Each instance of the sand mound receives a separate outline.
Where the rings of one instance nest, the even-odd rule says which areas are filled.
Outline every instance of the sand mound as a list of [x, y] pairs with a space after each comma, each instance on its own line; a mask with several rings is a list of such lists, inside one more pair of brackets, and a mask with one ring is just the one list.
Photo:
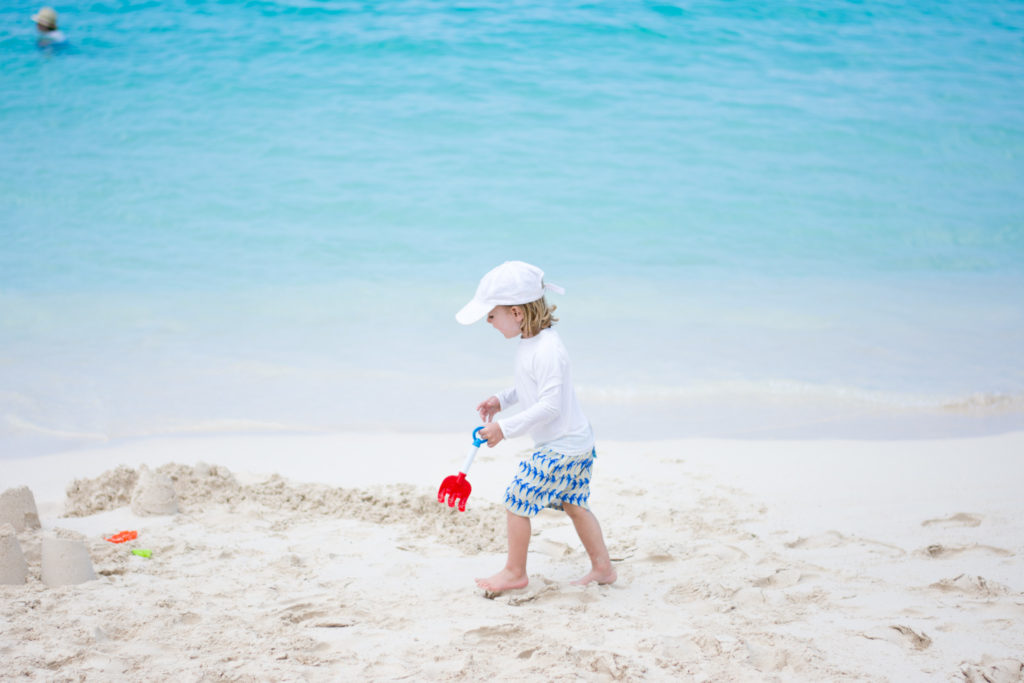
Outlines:
[[0, 524], [0, 584], [24, 584], [27, 576], [27, 565], [13, 526], [8, 523]]
[[28, 487], [22, 486], [15, 488], [9, 489], [0, 494], [0, 524], [6, 523], [11, 524], [16, 531], [22, 531], [26, 529], [40, 528], [40, 523], [34, 498]]
[[[455, 546], [467, 552], [502, 552], [506, 546], [504, 515], [494, 513], [500, 508], [491, 502], [473, 500], [465, 513], [437, 503], [436, 494], [405, 484], [353, 489], [332, 487], [318, 484], [295, 484], [276, 474], [254, 484], [242, 486], [227, 468], [200, 463], [193, 467], [177, 464], [164, 465], [151, 472], [145, 466], [138, 471], [122, 466], [91, 479], [78, 479], [68, 487], [65, 508], [67, 516], [85, 516], [131, 504], [135, 513], [138, 490], [146, 487], [147, 477], [162, 477], [170, 483], [178, 509], [186, 513], [199, 513], [213, 506], [225, 506], [233, 511], [254, 505], [273, 511], [338, 518], [346, 518], [384, 525], [399, 524], [407, 526], [418, 535], [431, 535], [444, 544]], [[170, 494], [163, 488], [162, 501]]]
[[138, 479], [138, 474], [135, 470], [122, 465], [95, 478], [90, 479], [86, 478], [73, 480], [66, 490], [65, 515], [73, 517], [88, 516], [102, 511], [115, 509], [129, 505], [131, 501], [131, 494]]

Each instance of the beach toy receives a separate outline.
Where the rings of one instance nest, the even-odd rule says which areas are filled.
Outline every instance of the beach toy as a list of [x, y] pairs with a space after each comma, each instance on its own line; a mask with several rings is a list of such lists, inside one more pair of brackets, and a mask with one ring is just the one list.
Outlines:
[[122, 531], [110, 537], [105, 539], [110, 542], [119, 544], [131, 540], [135, 540], [138, 535], [137, 531], [132, 530], [128, 531]]
[[133, 555], [146, 558], [150, 558], [152, 554], [152, 551], [148, 549], [132, 549], [131, 552]]
[[459, 511], [465, 511], [466, 502], [471, 492], [471, 485], [466, 479], [466, 475], [479, 448], [486, 440], [477, 437], [478, 432], [483, 429], [483, 425], [474, 429], [472, 434], [473, 445], [468, 454], [464, 466], [457, 476], [453, 475], [446, 477], [443, 481], [438, 492], [438, 502], [447, 502], [449, 507], [454, 507], [457, 501]]

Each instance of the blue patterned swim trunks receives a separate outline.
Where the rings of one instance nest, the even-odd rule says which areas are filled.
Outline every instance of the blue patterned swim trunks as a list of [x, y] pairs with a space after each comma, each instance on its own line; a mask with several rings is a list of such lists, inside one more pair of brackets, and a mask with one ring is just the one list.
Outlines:
[[541, 448], [520, 462], [514, 479], [506, 490], [505, 499], [505, 508], [518, 516], [533, 517], [543, 509], [548, 508], [563, 510], [563, 504], [568, 503], [589, 509], [590, 481], [596, 450], [581, 456], [569, 457], [551, 450]]

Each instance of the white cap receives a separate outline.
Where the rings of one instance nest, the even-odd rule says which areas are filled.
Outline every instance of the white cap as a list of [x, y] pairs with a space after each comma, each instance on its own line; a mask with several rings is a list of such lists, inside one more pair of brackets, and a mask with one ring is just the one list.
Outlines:
[[455, 315], [457, 322], [467, 325], [474, 323], [489, 313], [497, 305], [517, 305], [529, 303], [543, 297], [546, 289], [564, 295], [564, 289], [556, 285], [543, 282], [543, 271], [535, 266], [519, 261], [508, 261], [485, 274], [479, 283], [475, 296]]

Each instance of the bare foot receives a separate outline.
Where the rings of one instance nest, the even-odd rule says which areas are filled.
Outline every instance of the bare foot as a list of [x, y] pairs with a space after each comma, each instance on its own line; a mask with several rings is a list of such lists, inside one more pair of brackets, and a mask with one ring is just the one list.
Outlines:
[[594, 568], [587, 574], [579, 579], [572, 582], [572, 585], [586, 585], [593, 582], [596, 582], [601, 585], [614, 583], [617, 578], [617, 574], [613, 566], [609, 565], [607, 568], [601, 569]]
[[525, 573], [521, 574], [513, 572], [507, 569], [503, 570], [488, 578], [477, 578], [476, 583], [479, 587], [490, 593], [499, 593], [506, 590], [518, 589], [526, 587], [529, 581], [528, 577]]

